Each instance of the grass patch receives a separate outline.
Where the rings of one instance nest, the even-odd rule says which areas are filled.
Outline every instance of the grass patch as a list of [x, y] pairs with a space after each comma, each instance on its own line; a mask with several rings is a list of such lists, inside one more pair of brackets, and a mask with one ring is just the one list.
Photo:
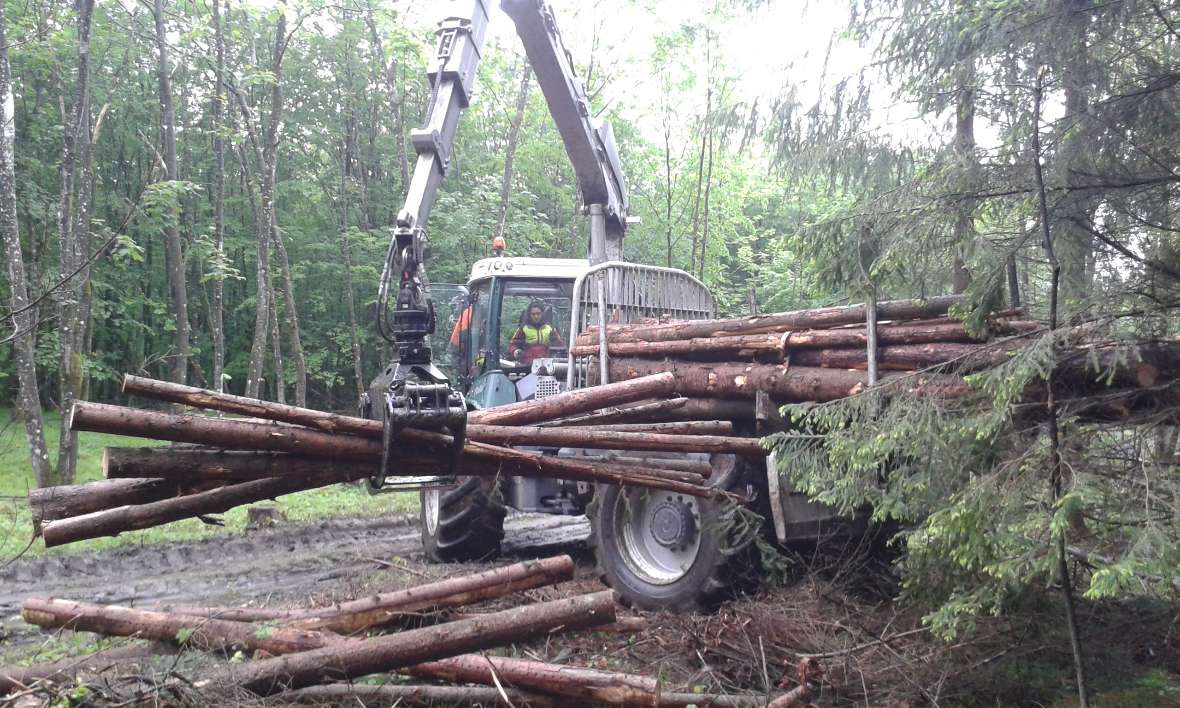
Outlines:
[[[117, 537], [93, 539], [50, 549], [39, 539], [32, 540], [32, 523], [26, 499], [29, 490], [35, 487], [23, 424], [12, 419], [10, 408], [0, 408], [0, 565], [28, 548], [25, 555], [70, 554], [131, 545], [143, 545], [243, 533], [247, 515], [244, 506], [234, 509], [221, 516], [224, 526], [208, 525], [195, 518], [151, 529], [123, 534]], [[337, 518], [368, 518], [406, 513], [417, 508], [417, 493], [370, 495], [358, 485], [334, 485], [329, 487], [284, 496], [273, 502], [291, 523]], [[80, 433], [79, 440], [77, 482], [81, 483], [101, 479], [102, 448], [109, 446], [145, 446], [166, 444], [159, 441], [95, 433]], [[46, 437], [52, 460], [56, 460], [57, 441], [60, 429], [60, 415], [47, 411], [45, 422]]]

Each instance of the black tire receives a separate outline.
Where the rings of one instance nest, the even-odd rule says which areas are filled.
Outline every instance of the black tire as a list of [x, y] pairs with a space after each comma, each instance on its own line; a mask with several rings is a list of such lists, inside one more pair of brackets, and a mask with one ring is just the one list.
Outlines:
[[[687, 570], [677, 577], [666, 576], [658, 580], [641, 569], [629, 542], [620, 536], [621, 514], [629, 513], [633, 499], [647, 499], [643, 506], [660, 500], [659, 494], [633, 488], [626, 489], [613, 485], [599, 485], [587, 514], [592, 524], [591, 541], [601, 579], [614, 590], [623, 604], [646, 610], [686, 610], [714, 608], [722, 601], [756, 586], [759, 570], [755, 538], [761, 531], [761, 523], [753, 514], [739, 512], [730, 504], [702, 499], [682, 500], [692, 502], [699, 518], [699, 544]], [[755, 470], [732, 456], [714, 456], [714, 472], [710, 482], [716, 486], [745, 496], [757, 489]]]
[[433, 513], [428, 507], [429, 490], [420, 492], [420, 512], [423, 546], [428, 557], [437, 562], [485, 561], [498, 555], [503, 537], [506, 509], [496, 482], [487, 478], [461, 477], [456, 487], [436, 491], [438, 498], [437, 523], [431, 524], [428, 517]]

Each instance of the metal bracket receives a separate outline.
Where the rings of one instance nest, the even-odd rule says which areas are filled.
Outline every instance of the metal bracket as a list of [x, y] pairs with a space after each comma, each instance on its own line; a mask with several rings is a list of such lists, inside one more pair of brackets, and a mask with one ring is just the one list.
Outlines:
[[[377, 490], [388, 487], [420, 487], [424, 485], [447, 485], [455, 482], [461, 466], [467, 416], [466, 405], [462, 393], [451, 389], [441, 371], [432, 365], [408, 364], [398, 363], [384, 397], [383, 416], [382, 461], [377, 475], [368, 480], [371, 488]], [[446, 475], [408, 477], [395, 474], [396, 455], [392, 454], [400, 439], [401, 431], [408, 427], [447, 431], [453, 438], [448, 452]], [[388, 482], [388, 477], [398, 476], [397, 482]], [[411, 377], [425, 382], [410, 381]]]

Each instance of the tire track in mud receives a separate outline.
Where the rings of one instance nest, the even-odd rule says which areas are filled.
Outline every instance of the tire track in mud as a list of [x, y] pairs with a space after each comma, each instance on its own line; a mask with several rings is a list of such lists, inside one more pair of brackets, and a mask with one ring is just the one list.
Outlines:
[[[311, 595], [331, 590], [358, 577], [375, 571], [375, 559], [402, 558], [411, 567], [425, 565], [416, 513], [393, 518], [332, 520], [311, 524], [288, 524], [238, 535], [153, 545], [123, 547], [93, 553], [22, 558], [0, 571], [0, 654], [10, 654], [15, 647], [37, 640], [39, 631], [20, 620], [20, 603], [29, 596], [58, 597], [102, 603], [146, 607], [158, 604], [225, 605], [296, 603]], [[590, 527], [584, 517], [561, 517], [513, 513], [506, 519], [503, 552], [505, 557], [534, 556], [582, 548]]]

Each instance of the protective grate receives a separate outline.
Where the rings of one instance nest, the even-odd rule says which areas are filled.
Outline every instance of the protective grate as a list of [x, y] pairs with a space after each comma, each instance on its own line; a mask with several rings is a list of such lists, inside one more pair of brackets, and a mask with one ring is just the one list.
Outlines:
[[[715, 315], [714, 301], [707, 287], [689, 273], [676, 269], [632, 263], [608, 262], [593, 267], [574, 282], [571, 337], [581, 333], [589, 326], [598, 326], [600, 319], [615, 325], [644, 321], [709, 319]], [[605, 377], [600, 374], [591, 376], [591, 370], [597, 372], [606, 367], [595, 357], [572, 357], [567, 382], [570, 389], [579, 389]]]
[[556, 378], [550, 377], [540, 377], [536, 387], [535, 396], [536, 399], [543, 399], [557, 394], [561, 392], [561, 388]]

